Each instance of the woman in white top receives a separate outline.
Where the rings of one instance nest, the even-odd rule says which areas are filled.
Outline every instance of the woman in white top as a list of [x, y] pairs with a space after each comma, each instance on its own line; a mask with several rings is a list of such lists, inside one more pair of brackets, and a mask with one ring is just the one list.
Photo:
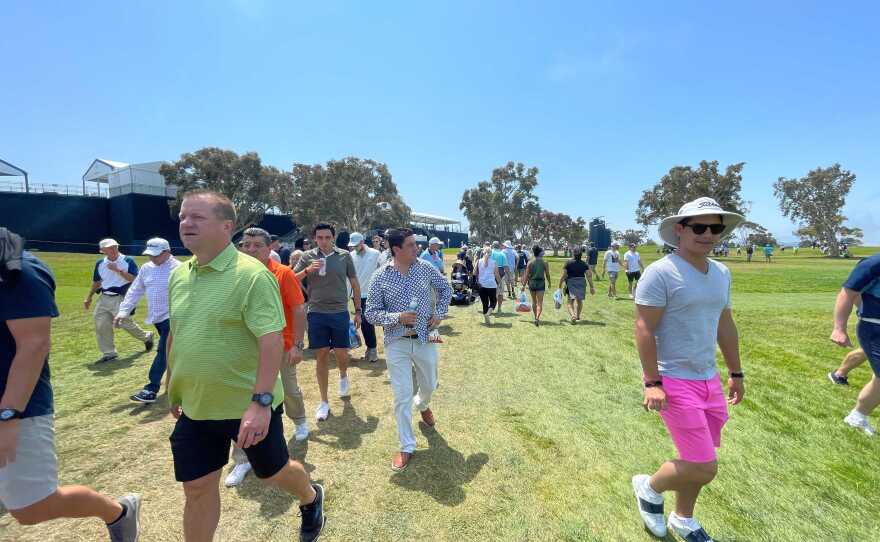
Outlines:
[[485, 325], [490, 325], [490, 311], [495, 309], [497, 301], [497, 289], [501, 281], [500, 274], [497, 265], [492, 257], [490, 250], [484, 250], [482, 255], [475, 268], [475, 273], [479, 289], [479, 294], [482, 304]]

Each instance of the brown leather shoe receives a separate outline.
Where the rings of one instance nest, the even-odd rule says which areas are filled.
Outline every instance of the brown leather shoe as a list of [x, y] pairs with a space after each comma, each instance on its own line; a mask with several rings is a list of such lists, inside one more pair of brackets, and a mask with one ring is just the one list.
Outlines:
[[433, 427], [435, 424], [435, 420], [432, 412], [429, 408], [421, 412], [421, 417], [423, 422], [429, 426]]
[[393, 458], [391, 467], [393, 471], [398, 472], [403, 471], [407, 466], [412, 455], [411, 453], [405, 452], [398, 452]]

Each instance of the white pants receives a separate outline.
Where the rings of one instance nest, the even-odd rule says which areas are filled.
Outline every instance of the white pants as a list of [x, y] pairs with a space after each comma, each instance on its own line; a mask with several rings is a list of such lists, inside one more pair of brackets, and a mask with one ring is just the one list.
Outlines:
[[[437, 388], [438, 372], [438, 356], [436, 344], [430, 343], [421, 343], [418, 339], [398, 338], [385, 345], [385, 349], [388, 371], [394, 396], [395, 417], [398, 429], [401, 451], [411, 453], [415, 451], [416, 440], [412, 425], [412, 407], [414, 403], [420, 412], [428, 409], [432, 393]], [[414, 394], [413, 369], [415, 369], [415, 378], [418, 389]]]

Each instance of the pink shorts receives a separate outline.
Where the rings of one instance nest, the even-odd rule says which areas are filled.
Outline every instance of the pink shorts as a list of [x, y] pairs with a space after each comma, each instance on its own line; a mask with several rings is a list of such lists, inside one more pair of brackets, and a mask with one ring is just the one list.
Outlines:
[[697, 463], [711, 462], [716, 460], [715, 449], [720, 447], [721, 430], [728, 418], [727, 403], [719, 376], [715, 375], [711, 380], [690, 380], [662, 376], [663, 386], [667, 399], [667, 407], [660, 412], [677, 450], [681, 460]]

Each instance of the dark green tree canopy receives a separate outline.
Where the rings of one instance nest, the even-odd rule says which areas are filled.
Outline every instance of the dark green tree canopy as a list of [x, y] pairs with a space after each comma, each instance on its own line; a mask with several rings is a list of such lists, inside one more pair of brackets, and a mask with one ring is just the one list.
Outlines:
[[187, 191], [201, 188], [215, 191], [227, 196], [232, 202], [237, 212], [236, 231], [261, 221], [267, 210], [275, 206], [272, 195], [274, 186], [284, 182], [286, 174], [271, 166], [263, 166], [257, 152], [249, 152], [240, 156], [233, 151], [210, 147], [193, 152], [183, 154], [177, 162], [161, 165], [160, 173], [165, 179], [167, 184], [177, 187], [177, 198], [170, 203], [172, 213], [176, 215], [179, 211], [183, 196]]
[[411, 210], [402, 199], [386, 165], [372, 160], [353, 157], [347, 157], [340, 160], [332, 160], [323, 165], [293, 164], [289, 182], [279, 206], [283, 212], [292, 213], [294, 221], [305, 231], [310, 231], [312, 226], [319, 222], [328, 222], [342, 230], [363, 232], [378, 227], [409, 225]]
[[784, 215], [799, 223], [803, 227], [809, 227], [817, 240], [828, 245], [831, 255], [835, 257], [839, 255], [838, 243], [843, 236], [854, 237], [848, 233], [853, 231], [843, 225], [846, 219], [842, 212], [848, 194], [856, 178], [855, 174], [841, 168], [840, 164], [835, 163], [831, 167], [812, 170], [806, 176], [799, 179], [780, 177], [774, 184], [774, 194], [779, 200], [780, 207]]
[[508, 162], [505, 166], [493, 169], [490, 181], [480, 181], [476, 187], [466, 190], [463, 194], [460, 205], [470, 225], [471, 232], [479, 239], [494, 239], [501, 240], [525, 238], [532, 218], [539, 212], [538, 198], [534, 191], [538, 183], [538, 170], [535, 166], [527, 169], [522, 163]]
[[642, 193], [636, 212], [636, 222], [645, 226], [659, 223], [663, 218], [676, 214], [684, 203], [705, 196], [715, 199], [724, 209], [745, 215], [749, 204], [741, 198], [742, 172], [745, 162], [728, 165], [724, 173], [719, 172], [719, 161], [701, 161], [696, 169], [689, 166], [675, 166], [655, 184], [653, 188]]

